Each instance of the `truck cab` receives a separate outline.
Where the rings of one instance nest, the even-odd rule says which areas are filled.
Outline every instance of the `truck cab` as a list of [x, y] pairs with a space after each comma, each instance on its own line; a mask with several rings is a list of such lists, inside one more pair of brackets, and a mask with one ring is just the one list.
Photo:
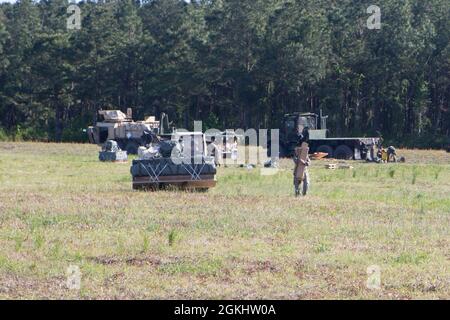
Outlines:
[[300, 136], [308, 133], [309, 139], [324, 139], [327, 135], [326, 122], [327, 116], [320, 115], [313, 113], [302, 113], [298, 112], [284, 115], [282, 125], [280, 132], [280, 154], [292, 154]]
[[298, 136], [304, 133], [305, 129], [313, 136], [319, 138], [326, 138], [326, 122], [327, 116], [323, 116], [322, 114], [318, 115], [314, 113], [294, 113], [290, 114], [285, 114], [283, 121], [283, 126], [284, 132], [281, 133], [286, 137], [297, 140]]

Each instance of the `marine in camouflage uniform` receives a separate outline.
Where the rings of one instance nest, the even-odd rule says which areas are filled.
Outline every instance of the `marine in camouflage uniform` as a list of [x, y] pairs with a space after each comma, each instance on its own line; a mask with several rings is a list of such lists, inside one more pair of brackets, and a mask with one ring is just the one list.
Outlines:
[[210, 156], [214, 158], [214, 161], [216, 166], [220, 166], [221, 162], [221, 152], [219, 147], [216, 142], [216, 137], [213, 136], [211, 139], [211, 143], [207, 146], [207, 152], [208, 156]]
[[[299, 159], [302, 151], [301, 143], [300, 141], [298, 145], [295, 149], [293, 159], [295, 164], [294, 173], [294, 180], [293, 178], [294, 183], [295, 195], [298, 196], [300, 195], [300, 185], [303, 181], [302, 191], [302, 195], [305, 196], [309, 190], [310, 182], [310, 178], [309, 174], [308, 167], [311, 163], [309, 156], [307, 157], [306, 161]], [[300, 176], [302, 167], [302, 165], [306, 166], [304, 168], [303, 177]]]

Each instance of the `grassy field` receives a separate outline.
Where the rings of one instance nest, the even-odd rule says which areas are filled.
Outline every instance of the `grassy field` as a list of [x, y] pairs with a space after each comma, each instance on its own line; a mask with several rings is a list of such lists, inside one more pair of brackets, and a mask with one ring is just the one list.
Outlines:
[[[304, 198], [293, 198], [291, 162], [285, 160], [279, 173], [272, 176], [261, 175], [259, 169], [233, 168], [219, 168], [218, 186], [207, 193], [192, 193], [173, 191], [151, 193], [132, 191], [128, 164], [104, 164], [97, 161], [98, 147], [87, 145], [20, 143], [0, 143], [0, 298], [79, 298], [83, 299], [238, 298], [308, 299], [349, 298], [390, 299], [433, 298], [450, 299], [450, 154], [440, 151], [399, 151], [408, 158], [406, 164], [372, 164], [353, 162], [354, 170], [325, 170], [323, 161], [314, 161], [311, 169], [312, 187], [311, 194]], [[370, 289], [366, 286], [367, 268], [374, 265], [381, 269], [381, 289]], [[79, 267], [81, 275], [81, 290], [67, 289], [67, 268], [72, 265]]]

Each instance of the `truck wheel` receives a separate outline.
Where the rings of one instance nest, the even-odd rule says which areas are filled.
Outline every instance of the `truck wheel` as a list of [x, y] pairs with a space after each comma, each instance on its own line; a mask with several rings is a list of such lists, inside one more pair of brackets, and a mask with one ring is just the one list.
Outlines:
[[332, 158], [333, 156], [333, 148], [331, 146], [327, 145], [322, 145], [317, 148], [316, 152], [324, 153], [328, 153], [327, 158]]
[[139, 144], [134, 141], [129, 141], [126, 146], [126, 150], [128, 154], [137, 154], [138, 152]]
[[336, 148], [334, 155], [336, 159], [340, 159], [349, 160], [353, 159], [353, 153], [351, 149], [347, 146], [345, 145], [341, 145]]

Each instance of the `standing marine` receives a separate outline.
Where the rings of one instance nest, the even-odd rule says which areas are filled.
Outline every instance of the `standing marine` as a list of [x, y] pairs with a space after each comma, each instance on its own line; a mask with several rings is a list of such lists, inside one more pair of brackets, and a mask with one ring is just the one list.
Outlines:
[[294, 173], [293, 171], [294, 177], [294, 183], [295, 195], [297, 198], [300, 194], [300, 184], [302, 184], [302, 195], [305, 196], [309, 190], [310, 182], [310, 178], [308, 169], [309, 165], [310, 167], [311, 161], [308, 154], [309, 150], [308, 144], [304, 138], [301, 135], [294, 151], [294, 157], [293, 159], [295, 164]]
[[216, 166], [220, 166], [221, 162], [221, 151], [217, 143], [216, 142], [216, 137], [214, 136], [212, 137], [211, 138], [211, 143], [207, 146], [207, 150], [208, 156], [210, 156], [214, 158], [214, 161]]

